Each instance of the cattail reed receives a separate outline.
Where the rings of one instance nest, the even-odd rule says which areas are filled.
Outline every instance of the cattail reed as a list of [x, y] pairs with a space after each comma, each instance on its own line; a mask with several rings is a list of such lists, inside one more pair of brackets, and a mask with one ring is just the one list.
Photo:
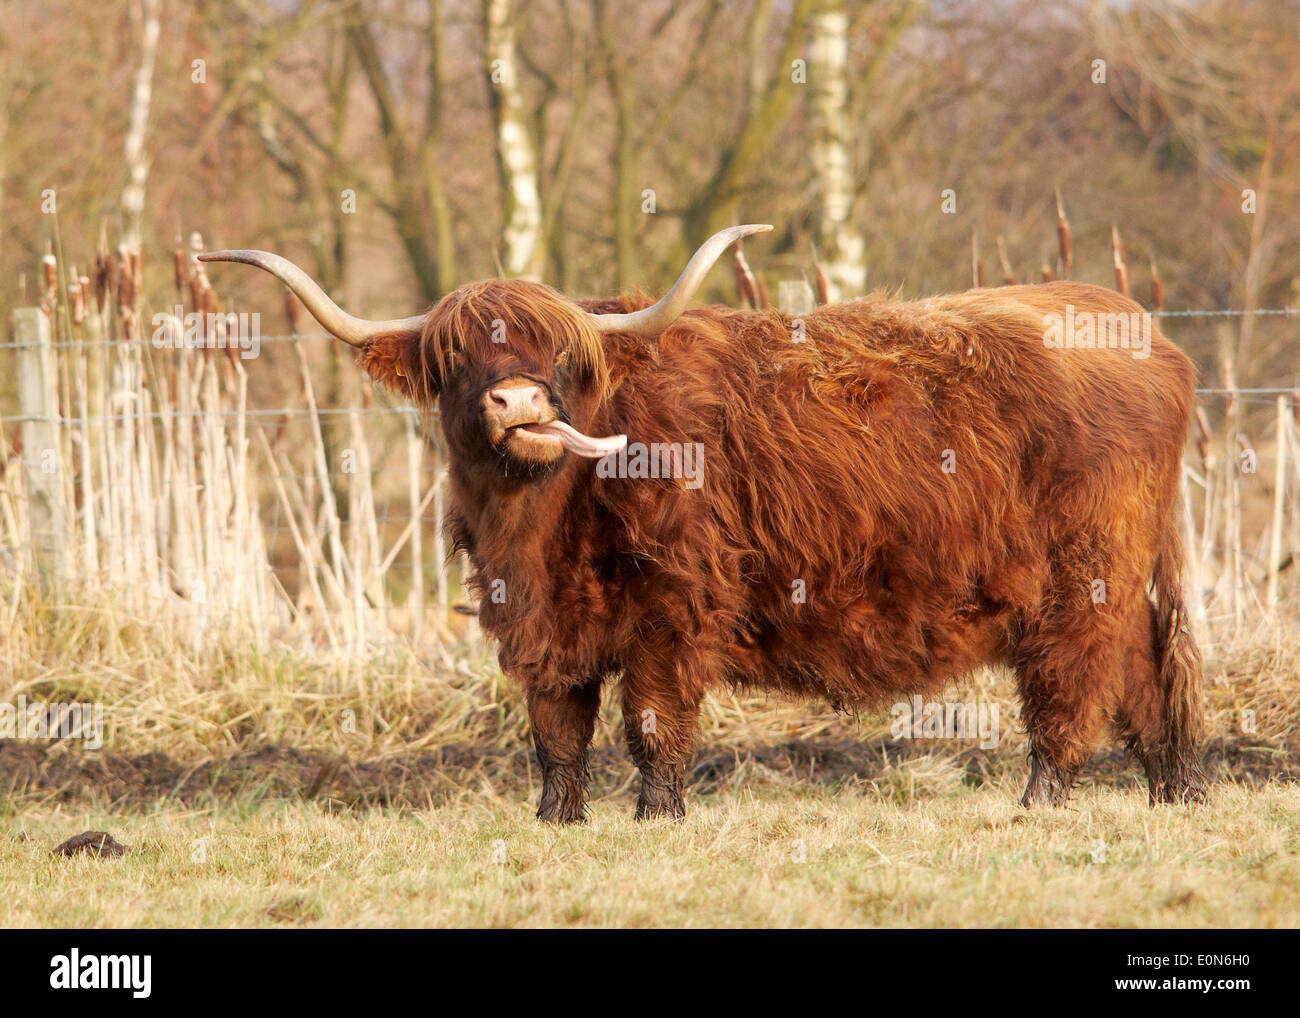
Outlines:
[[738, 239], [734, 244], [734, 268], [739, 299], [742, 304], [746, 304], [752, 309], [756, 309], [758, 305], [758, 293], [755, 280], [743, 252], [741, 241]]
[[1000, 262], [1003, 273], [1003, 285], [1016, 285], [1018, 280], [1010, 265], [1003, 236], [999, 234], [996, 239], [996, 244]]
[[1061, 278], [1069, 279], [1072, 260], [1070, 225], [1066, 217], [1059, 188], [1057, 188], [1055, 193], [1057, 213], [1057, 226], [1058, 242], [1061, 266]]
[[1112, 224], [1112, 240], [1113, 260], [1116, 279], [1116, 290], [1125, 297], [1129, 296], [1129, 290], [1127, 256], [1116, 225]]

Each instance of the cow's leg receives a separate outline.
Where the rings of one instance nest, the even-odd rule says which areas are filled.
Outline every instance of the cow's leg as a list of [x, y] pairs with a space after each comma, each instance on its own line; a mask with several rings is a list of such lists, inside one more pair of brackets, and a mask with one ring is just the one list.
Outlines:
[[702, 696], [696, 684], [682, 679], [682, 671], [674, 668], [672, 658], [644, 667], [629, 667], [624, 677], [623, 711], [625, 732], [629, 750], [641, 774], [642, 783], [635, 814], [637, 819], [660, 817], [682, 818], [685, 814], [683, 797], [685, 764], [693, 742]]
[[587, 752], [593, 733], [600, 702], [600, 681], [593, 681], [582, 685], [564, 688], [527, 689], [527, 700], [530, 724], [542, 775], [542, 792], [537, 815], [543, 822], [576, 823], [584, 820], [587, 777]]
[[[1116, 726], [1125, 743], [1144, 768], [1148, 780], [1150, 804], [1205, 801], [1206, 781], [1196, 753], [1194, 725], [1186, 720], [1186, 705], [1170, 700], [1171, 681], [1162, 681], [1160, 673], [1161, 649], [1155, 605], [1146, 604], [1140, 614], [1135, 614], [1132, 627], [1125, 634], [1123, 699], [1116, 717]], [[1167, 668], [1199, 668], [1198, 661], [1181, 659], [1183, 647], [1176, 647], [1169, 657]], [[1173, 639], [1190, 640], [1185, 634], [1175, 633]]]
[[[1058, 591], [1047, 614], [1027, 621], [1015, 658], [1015, 670], [1030, 747], [1030, 777], [1021, 801], [1026, 807], [1063, 804], [1068, 798], [1076, 775], [1089, 758], [1120, 698], [1119, 660], [1115, 641], [1116, 617], [1106, 604], [1092, 604], [1087, 585], [1082, 590]], [[1109, 598], [1121, 596], [1112, 586]]]

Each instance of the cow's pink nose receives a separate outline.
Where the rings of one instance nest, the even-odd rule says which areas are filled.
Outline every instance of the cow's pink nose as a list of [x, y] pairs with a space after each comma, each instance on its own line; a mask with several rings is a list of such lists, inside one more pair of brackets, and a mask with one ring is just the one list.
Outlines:
[[529, 413], [541, 409], [546, 403], [542, 389], [538, 386], [532, 385], [491, 389], [488, 394], [492, 406], [504, 413], [512, 415]]

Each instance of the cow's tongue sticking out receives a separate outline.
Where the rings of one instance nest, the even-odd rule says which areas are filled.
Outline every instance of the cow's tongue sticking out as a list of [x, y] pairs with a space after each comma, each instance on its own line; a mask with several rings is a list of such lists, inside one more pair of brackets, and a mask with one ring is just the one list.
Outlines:
[[546, 423], [522, 425], [522, 429], [534, 434], [553, 436], [560, 440], [565, 449], [577, 455], [589, 458], [600, 458], [620, 450], [628, 443], [625, 435], [619, 435], [599, 438], [586, 435], [559, 420]]

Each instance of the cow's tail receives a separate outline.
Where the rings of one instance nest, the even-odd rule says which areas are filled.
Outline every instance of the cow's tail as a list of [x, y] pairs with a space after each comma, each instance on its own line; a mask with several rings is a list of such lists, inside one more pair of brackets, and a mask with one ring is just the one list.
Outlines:
[[1176, 512], [1171, 511], [1164, 525], [1154, 565], [1153, 584], [1155, 599], [1155, 636], [1159, 686], [1162, 701], [1163, 731], [1159, 746], [1149, 748], [1155, 756], [1149, 769], [1151, 802], [1197, 802], [1205, 800], [1207, 783], [1198, 755], [1203, 723], [1201, 657], [1194, 638], [1182, 591], [1183, 553]]

